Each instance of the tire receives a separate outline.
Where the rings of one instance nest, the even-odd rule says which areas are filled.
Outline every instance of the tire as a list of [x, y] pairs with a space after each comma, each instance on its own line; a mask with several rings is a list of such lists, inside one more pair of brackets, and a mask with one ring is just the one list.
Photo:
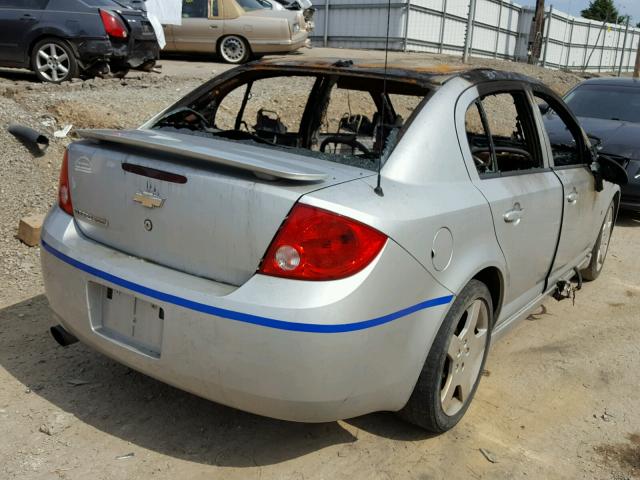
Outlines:
[[219, 57], [227, 63], [234, 64], [239, 64], [246, 63], [249, 59], [251, 55], [251, 51], [249, 45], [245, 39], [241, 37], [233, 35], [229, 35], [224, 37], [219, 41], [217, 51]]
[[31, 53], [31, 67], [34, 72], [40, 81], [58, 84], [78, 76], [78, 63], [72, 50], [67, 43], [63, 40], [55, 38], [47, 38], [36, 43]]
[[615, 201], [612, 201], [608, 208], [608, 209], [599, 232], [598, 238], [593, 249], [590, 263], [588, 267], [581, 271], [582, 278], [586, 281], [592, 281], [598, 278], [598, 277], [602, 271], [608, 250], [615, 219]]
[[471, 280], [457, 297], [440, 327], [411, 396], [403, 409], [398, 412], [399, 416], [405, 420], [435, 434], [446, 432], [455, 426], [466, 412], [476, 392], [489, 348], [491, 331], [493, 324], [493, 307], [490, 293], [486, 285], [477, 280]]

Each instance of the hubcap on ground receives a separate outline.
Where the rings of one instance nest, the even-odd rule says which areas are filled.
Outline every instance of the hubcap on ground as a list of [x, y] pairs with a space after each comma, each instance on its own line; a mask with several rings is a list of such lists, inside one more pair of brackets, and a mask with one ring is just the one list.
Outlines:
[[597, 254], [596, 267], [599, 272], [602, 268], [606, 257], [611, 236], [611, 232], [613, 224], [613, 206], [610, 206], [604, 221], [603, 227], [602, 228], [600, 245]]
[[450, 341], [442, 374], [440, 397], [443, 410], [447, 415], [452, 416], [459, 412], [468, 401], [480, 372], [486, 346], [489, 318], [487, 304], [482, 300], [477, 298], [467, 309], [459, 319]]
[[224, 40], [222, 47], [222, 51], [226, 59], [229, 61], [235, 62], [240, 60], [244, 57], [245, 53], [245, 47], [242, 41], [234, 37], [231, 37]]
[[36, 67], [39, 72], [46, 80], [56, 82], [63, 80], [68, 76], [70, 67], [70, 60], [63, 48], [56, 44], [50, 43], [42, 46], [38, 51], [36, 55]]

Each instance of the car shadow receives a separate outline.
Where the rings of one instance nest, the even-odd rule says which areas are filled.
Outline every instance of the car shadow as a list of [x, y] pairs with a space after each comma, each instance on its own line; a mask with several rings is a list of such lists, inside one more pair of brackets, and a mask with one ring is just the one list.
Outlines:
[[40, 83], [38, 79], [34, 73], [28, 70], [22, 69], [18, 69], [0, 68], [0, 78], [5, 80], [14, 81], [28, 81], [34, 83]]
[[218, 59], [216, 54], [212, 53], [198, 52], [189, 53], [173, 52], [168, 52], [162, 51], [160, 54], [160, 62], [163, 60], [172, 60], [190, 62], [205, 62], [207, 61], [215, 63], [224, 63], [222, 60]]
[[[339, 423], [305, 424], [281, 421], [249, 414], [211, 402], [169, 386], [119, 364], [79, 343], [66, 348], [59, 347], [50, 336], [48, 331], [53, 315], [45, 295], [40, 295], [0, 310], [0, 365], [27, 389], [83, 422], [108, 434], [149, 450], [197, 463], [221, 466], [248, 467], [271, 465], [334, 445], [353, 443], [358, 438]], [[403, 440], [415, 440], [427, 438], [425, 433], [402, 422], [393, 415], [381, 413], [349, 420], [348, 424], [376, 435]]]
[[640, 227], [640, 212], [636, 211], [626, 210], [620, 210], [617, 217], [616, 222], [616, 226], [629, 227]]

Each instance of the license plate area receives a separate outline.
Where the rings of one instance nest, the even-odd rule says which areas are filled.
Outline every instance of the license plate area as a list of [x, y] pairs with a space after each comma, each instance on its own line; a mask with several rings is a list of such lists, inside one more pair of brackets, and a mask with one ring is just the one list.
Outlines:
[[91, 282], [89, 282], [89, 298], [91, 314], [91, 320], [94, 331], [101, 335], [151, 357], [160, 358], [161, 354], [165, 314], [164, 309], [157, 305], [134, 296], [106, 286]]

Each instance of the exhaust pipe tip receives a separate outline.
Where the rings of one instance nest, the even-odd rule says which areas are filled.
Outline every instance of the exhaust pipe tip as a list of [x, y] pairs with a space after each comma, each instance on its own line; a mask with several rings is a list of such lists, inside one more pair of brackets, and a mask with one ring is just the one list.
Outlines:
[[75, 336], [70, 333], [60, 325], [50, 327], [51, 334], [56, 342], [63, 347], [66, 347], [75, 343], [79, 341]]

